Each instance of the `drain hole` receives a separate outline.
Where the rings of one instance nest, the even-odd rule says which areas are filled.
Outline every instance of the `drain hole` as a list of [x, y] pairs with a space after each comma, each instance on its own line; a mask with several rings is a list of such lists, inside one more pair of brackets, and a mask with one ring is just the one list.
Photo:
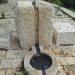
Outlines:
[[41, 52], [40, 56], [35, 55], [31, 58], [30, 63], [32, 67], [38, 70], [42, 70], [42, 66], [44, 69], [44, 70], [49, 69], [47, 68], [51, 67], [52, 63], [52, 58], [46, 54], [42, 53]]

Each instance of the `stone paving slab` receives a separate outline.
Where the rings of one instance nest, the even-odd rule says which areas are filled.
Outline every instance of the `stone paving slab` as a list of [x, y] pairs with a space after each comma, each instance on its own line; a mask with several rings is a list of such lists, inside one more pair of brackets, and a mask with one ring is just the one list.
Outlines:
[[0, 69], [8, 69], [15, 68], [13, 69], [21, 67], [21, 64], [23, 60], [23, 55], [22, 50], [8, 50], [7, 52], [3, 50], [4, 51], [0, 51], [1, 55], [0, 53]]
[[14, 18], [14, 11], [13, 7], [12, 9], [10, 5], [6, 4], [1, 4], [0, 7], [0, 12], [4, 13], [5, 18], [10, 18], [8, 17], [12, 18], [10, 17]]
[[5, 75], [5, 70], [0, 70], [0, 75]]
[[15, 75], [16, 74], [16, 70], [14, 69], [7, 69], [6, 74], [7, 75]]
[[23, 55], [23, 54], [22, 50], [8, 50], [6, 56], [6, 58], [24, 58], [22, 57]]
[[13, 69], [21, 67], [21, 64], [23, 60], [21, 57], [20, 59], [18, 58], [14, 59], [7, 59], [1, 60], [0, 67], [0, 69], [10, 69], [15, 68]]
[[3, 59], [5, 59], [6, 55], [6, 51], [0, 51], [0, 60]]
[[7, 31], [16, 31], [15, 27], [15, 23], [14, 18], [8, 18], [6, 19], [0, 19], [0, 29], [3, 29]]
[[38, 6], [38, 10], [39, 14], [38, 12], [39, 23], [38, 21], [39, 27], [39, 43], [43, 45], [45, 47], [49, 47], [50, 46], [51, 48], [52, 44], [53, 30], [53, 19], [52, 21], [53, 13], [53, 8], [51, 4], [43, 1], [39, 1], [38, 3], [37, 1]]
[[6, 19], [0, 19], [0, 48], [3, 48], [8, 49], [10, 46], [10, 35], [12, 31], [16, 31], [15, 26], [15, 22], [13, 18], [10, 18]]
[[10, 47], [10, 37], [6, 38], [0, 38], [0, 48], [5, 49], [9, 49]]
[[75, 29], [70, 23], [64, 22], [60, 23], [62, 22], [57, 22], [53, 24], [54, 26], [54, 39], [57, 47], [58, 46], [70, 45], [74, 45], [75, 43]]

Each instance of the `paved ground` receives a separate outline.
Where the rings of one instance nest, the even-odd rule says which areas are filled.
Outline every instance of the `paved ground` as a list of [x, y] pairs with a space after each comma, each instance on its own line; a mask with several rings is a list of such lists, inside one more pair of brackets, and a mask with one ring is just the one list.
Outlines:
[[[21, 64], [24, 59], [23, 60], [24, 56], [24, 53], [25, 51], [21, 49], [18, 39], [16, 34], [15, 27], [14, 25], [12, 30], [13, 32], [12, 31], [13, 36], [12, 34], [13, 39], [12, 37], [11, 42], [10, 49], [8, 50], [4, 49], [0, 49], [0, 75], [21, 75], [20, 71], [19, 73], [18, 70], [22, 65], [23, 64]], [[75, 50], [73, 49], [71, 48], [73, 47], [65, 48], [66, 47], [62, 48], [57, 48], [53, 47], [53, 49], [50, 49], [49, 52], [56, 57], [58, 65], [57, 72], [57, 74], [55, 75], [75, 75]], [[12, 12], [14, 8], [11, 8], [7, 5], [0, 5], [1, 7], [0, 8], [0, 12], [2, 12], [5, 14], [5, 18], [9, 19], [10, 18], [14, 19], [14, 12]], [[75, 27], [75, 21], [71, 18], [60, 11], [58, 10], [63, 16], [65, 18], [62, 20], [66, 21], [67, 20], [73, 24], [71, 25], [74, 25]], [[2, 17], [1, 13], [0, 13], [0, 17]], [[56, 15], [55, 18], [57, 21]]]

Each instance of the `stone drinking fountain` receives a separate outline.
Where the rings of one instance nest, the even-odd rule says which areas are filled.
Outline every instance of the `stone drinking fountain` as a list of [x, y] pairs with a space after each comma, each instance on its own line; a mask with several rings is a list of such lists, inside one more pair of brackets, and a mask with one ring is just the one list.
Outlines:
[[55, 57], [52, 55], [51, 55], [49, 51], [52, 45], [53, 27], [52, 29], [52, 18], [53, 12], [51, 4], [48, 3], [43, 1], [18, 1], [17, 3], [16, 12], [16, 16], [15, 20], [16, 24], [16, 29], [19, 37], [20, 43], [25, 53], [24, 66], [28, 71], [29, 71], [30, 75], [55, 75], [56, 73], [56, 66], [57, 66]]

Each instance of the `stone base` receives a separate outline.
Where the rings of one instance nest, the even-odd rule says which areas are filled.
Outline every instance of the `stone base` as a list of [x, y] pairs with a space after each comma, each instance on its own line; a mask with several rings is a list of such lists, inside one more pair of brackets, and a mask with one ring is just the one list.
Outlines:
[[[27, 71], [29, 71], [30, 75], [36, 75], [34, 74], [38, 75], [42, 75], [42, 71], [41, 70], [37, 70], [33, 68], [30, 64], [30, 59], [31, 59], [34, 54], [35, 56], [35, 52], [33, 51], [35, 51], [35, 48], [31, 48], [34, 49], [34, 50], [31, 51], [26, 54], [25, 57], [24, 62], [24, 66]], [[53, 65], [49, 68], [45, 70], [47, 75], [56, 75], [57, 71], [56, 67], [57, 69], [57, 64], [56, 60], [54, 56], [51, 56], [53, 55], [49, 53], [49, 50], [48, 52], [44, 50], [41, 52], [44, 53], [52, 57], [52, 62], [53, 60], [52, 64]]]

